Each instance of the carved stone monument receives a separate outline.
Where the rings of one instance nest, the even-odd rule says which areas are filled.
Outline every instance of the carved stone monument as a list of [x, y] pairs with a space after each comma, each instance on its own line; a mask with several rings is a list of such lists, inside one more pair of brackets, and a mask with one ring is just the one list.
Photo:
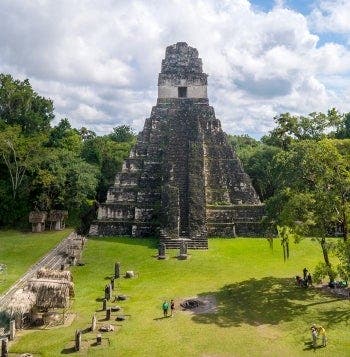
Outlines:
[[76, 330], [75, 335], [75, 351], [80, 351], [81, 347], [82, 339], [82, 334], [81, 330]]
[[116, 262], [115, 264], [114, 271], [114, 278], [117, 279], [120, 277], [120, 262]]
[[92, 318], [91, 326], [91, 330], [92, 332], [96, 330], [96, 327], [97, 321], [95, 313]]
[[102, 301], [103, 305], [102, 303], [102, 309], [104, 312], [107, 308], [107, 300], [105, 297]]
[[105, 298], [107, 301], [111, 300], [112, 296], [112, 289], [111, 284], [107, 284], [105, 287]]
[[15, 320], [11, 320], [10, 322], [9, 329], [10, 329], [9, 336], [9, 340], [12, 341], [15, 339], [16, 331], [16, 329]]
[[158, 246], [158, 259], [166, 259], [166, 247], [165, 243], [160, 243]]
[[187, 253], [187, 243], [183, 240], [180, 244], [179, 250], [179, 254], [178, 258], [182, 260], [186, 260], [188, 256]]
[[121, 172], [116, 175], [114, 185], [108, 190], [106, 202], [99, 205], [98, 218], [91, 226], [90, 235], [104, 236], [109, 235], [127, 235], [136, 237], [159, 236], [160, 242], [165, 244], [167, 248], [178, 248], [183, 239], [187, 239], [189, 248], [208, 248], [207, 236], [233, 237], [234, 235], [255, 236], [262, 233], [261, 219], [264, 213], [264, 208], [240, 162], [221, 128], [221, 124], [208, 100], [207, 93], [207, 74], [202, 71], [202, 61], [198, 56], [198, 51], [181, 41], [167, 48], [158, 79], [158, 95], [157, 104], [152, 108], [151, 115], [145, 122], [143, 131], [139, 134], [136, 145], [131, 151], [129, 158], [125, 160]]
[[101, 345], [102, 341], [102, 337], [101, 333], [98, 333], [96, 337], [96, 343], [97, 345]]
[[8, 357], [8, 350], [9, 340], [6, 338], [5, 338], [1, 340], [1, 357]]
[[111, 319], [111, 311], [112, 311], [111, 307], [110, 307], [106, 309], [106, 318], [104, 319], [109, 320]]

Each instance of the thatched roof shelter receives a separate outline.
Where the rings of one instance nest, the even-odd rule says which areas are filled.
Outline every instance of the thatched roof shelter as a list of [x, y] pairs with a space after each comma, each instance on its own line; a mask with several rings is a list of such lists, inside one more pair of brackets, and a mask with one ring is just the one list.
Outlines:
[[71, 282], [73, 281], [72, 276], [70, 271], [66, 270], [61, 271], [59, 270], [49, 269], [45, 268], [41, 268], [41, 269], [37, 271], [37, 278], [40, 279], [47, 279], [62, 280], [66, 280]]
[[30, 312], [36, 303], [36, 294], [29, 290], [19, 289], [13, 295], [9, 303], [6, 307], [5, 309], [5, 313], [11, 318], [15, 317], [16, 315], [19, 316], [23, 315]]
[[65, 280], [45, 279], [31, 279], [28, 283], [28, 288], [36, 294], [36, 303], [35, 305], [39, 308], [47, 309], [50, 308], [67, 308], [69, 305], [69, 301], [70, 297], [74, 297], [74, 285], [71, 281]]

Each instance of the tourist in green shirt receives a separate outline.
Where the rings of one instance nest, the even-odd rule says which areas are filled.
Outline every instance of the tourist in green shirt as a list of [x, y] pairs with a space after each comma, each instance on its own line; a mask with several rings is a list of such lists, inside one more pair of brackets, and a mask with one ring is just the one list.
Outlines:
[[164, 317], [168, 317], [169, 302], [168, 301], [164, 301], [162, 306], [163, 312]]

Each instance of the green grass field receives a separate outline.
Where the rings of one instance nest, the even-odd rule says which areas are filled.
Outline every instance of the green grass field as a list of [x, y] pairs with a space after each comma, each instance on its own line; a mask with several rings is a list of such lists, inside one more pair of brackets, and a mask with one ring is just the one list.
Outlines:
[[[89, 239], [84, 254], [85, 267], [73, 267], [76, 295], [72, 310], [77, 314], [71, 326], [62, 328], [25, 333], [11, 345], [11, 351], [19, 353], [28, 352], [49, 356], [58, 356], [62, 354], [97, 356], [200, 356], [204, 357], [239, 356], [350, 356], [349, 301], [322, 294], [313, 289], [303, 289], [295, 286], [293, 277], [297, 274], [301, 275], [304, 266], [312, 270], [322, 255], [316, 242], [305, 240], [299, 244], [291, 246], [291, 256], [287, 262], [283, 262], [281, 247], [276, 240], [273, 252], [265, 239], [210, 239], [208, 251], [190, 251], [191, 257], [186, 261], [180, 261], [175, 258], [177, 250], [168, 251], [169, 260], [161, 261], [155, 260], [156, 242], [149, 240], [118, 238]], [[128, 300], [118, 303], [128, 315], [127, 320], [120, 323], [115, 321], [115, 313], [112, 323], [117, 324], [117, 331], [103, 334], [103, 346], [92, 346], [96, 333], [83, 332], [83, 351], [78, 353], [72, 352], [74, 332], [77, 328], [84, 330], [89, 327], [93, 313], [101, 308], [104, 287], [113, 271], [115, 260], [121, 261], [123, 271], [132, 269], [140, 274], [136, 279], [118, 279], [115, 292], [128, 295]], [[161, 304], [164, 299], [180, 299], [196, 296], [212, 295], [217, 299], [218, 309], [216, 314], [193, 315], [177, 310], [174, 318], [162, 318]], [[329, 342], [327, 347], [310, 350], [306, 344], [310, 339], [309, 327], [313, 323], [323, 324], [327, 331]], [[97, 312], [97, 318], [103, 320], [104, 312]]]
[[0, 275], [0, 294], [6, 290], [37, 261], [60, 242], [65, 237], [73, 230], [67, 228], [66, 230], [54, 232], [47, 231], [42, 233], [25, 233], [11, 230], [5, 231], [4, 230], [0, 231], [0, 263], [7, 265], [7, 273]]

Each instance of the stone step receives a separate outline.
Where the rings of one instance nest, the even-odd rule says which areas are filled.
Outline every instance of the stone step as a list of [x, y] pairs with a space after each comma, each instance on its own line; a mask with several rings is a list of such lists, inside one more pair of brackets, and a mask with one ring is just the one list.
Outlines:
[[[189, 249], [207, 249], [208, 247], [208, 243], [206, 238], [200, 237], [196, 238], [190, 239], [186, 242]], [[179, 249], [183, 241], [183, 237], [182, 239], [170, 239], [167, 237], [160, 237], [160, 243], [164, 243], [165, 244], [167, 249]]]

